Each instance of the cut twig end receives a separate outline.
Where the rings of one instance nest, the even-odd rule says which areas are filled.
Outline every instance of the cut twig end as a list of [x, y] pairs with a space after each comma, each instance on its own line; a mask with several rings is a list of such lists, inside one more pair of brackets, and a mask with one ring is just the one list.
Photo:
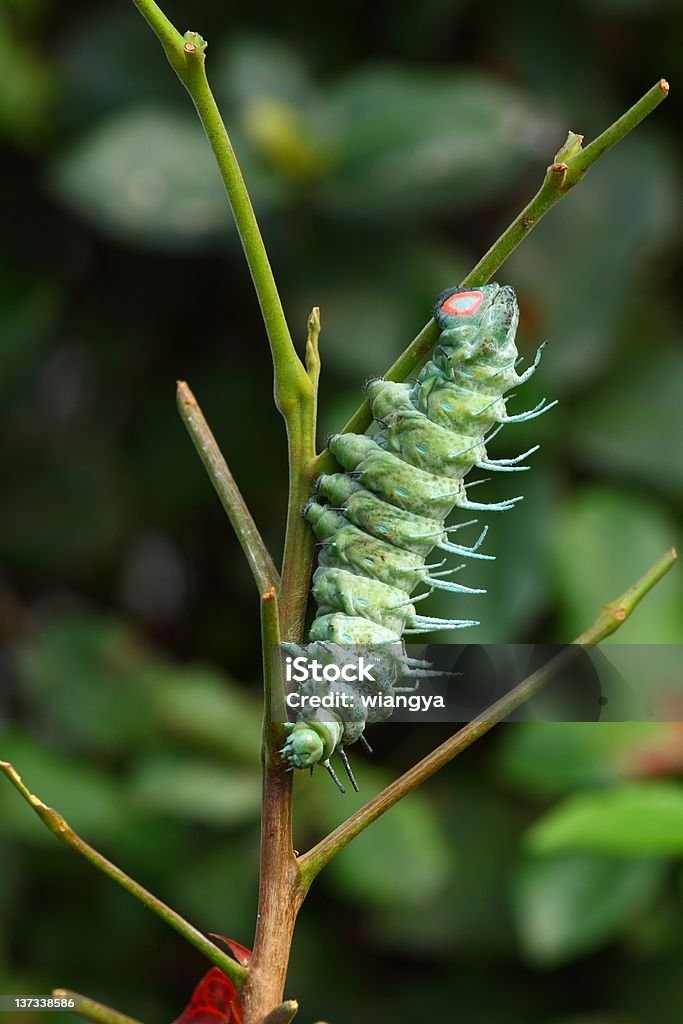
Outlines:
[[193, 409], [198, 408], [196, 400], [189, 386], [186, 381], [178, 380], [176, 383], [176, 397], [178, 403]]
[[183, 48], [185, 53], [189, 55], [193, 55], [197, 53], [204, 53], [208, 45], [207, 41], [197, 32], [187, 31], [184, 35], [184, 40], [185, 40]]
[[670, 88], [668, 81], [662, 77], [659, 82], [659, 87], [662, 93], [668, 95]]
[[276, 1007], [263, 1018], [262, 1024], [290, 1024], [298, 1010], [298, 1002], [295, 1000], [286, 1000]]

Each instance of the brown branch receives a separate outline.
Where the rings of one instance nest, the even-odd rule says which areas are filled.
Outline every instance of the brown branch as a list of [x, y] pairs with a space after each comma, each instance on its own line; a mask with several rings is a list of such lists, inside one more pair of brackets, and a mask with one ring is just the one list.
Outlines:
[[304, 895], [292, 842], [292, 773], [286, 770], [279, 753], [285, 737], [281, 723], [287, 721], [281, 667], [279, 617], [276, 593], [273, 588], [262, 596], [261, 608], [264, 684], [264, 699], [262, 757], [263, 779], [258, 914], [253, 953], [241, 997], [245, 1024], [255, 1024], [282, 1001], [295, 922]]
[[221, 452], [213, 434], [189, 386], [183, 381], [177, 381], [177, 407], [182, 419], [233, 528], [248, 562], [260, 594], [272, 586], [279, 586], [279, 575], [257, 527]]

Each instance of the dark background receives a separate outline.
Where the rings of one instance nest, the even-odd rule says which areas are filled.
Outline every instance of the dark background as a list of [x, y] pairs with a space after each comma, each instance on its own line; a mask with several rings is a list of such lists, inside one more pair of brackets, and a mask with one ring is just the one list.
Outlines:
[[[282, 425], [272, 406], [269, 350], [216, 170], [189, 103], [153, 36], [131, 4], [5, 0], [0, 11], [3, 230], [0, 245], [0, 641], [0, 753], [86, 837], [201, 928], [251, 943], [255, 905], [258, 801], [258, 611], [249, 571], [174, 409], [175, 378], [189, 380], [274, 554], [280, 554], [286, 487]], [[509, 261], [498, 279], [515, 286], [521, 306], [520, 349], [528, 359], [549, 338], [541, 369], [513, 407], [522, 410], [546, 395], [561, 402], [547, 417], [504, 431], [494, 454], [510, 456], [540, 441], [532, 472], [481, 488], [482, 501], [525, 490], [523, 506], [490, 521], [493, 563], [470, 563], [465, 581], [489, 587], [486, 598], [441, 602], [442, 609], [483, 619], [475, 639], [490, 642], [568, 641], [680, 536], [683, 460], [681, 440], [680, 151], [676, 101], [683, 21], [673, 1], [598, 0], [542, 10], [534, 3], [347, 4], [333, 11], [306, 3], [234, 6], [204, 1], [169, 5], [169, 16], [209, 38], [209, 72], [249, 183], [293, 331], [302, 340], [311, 305], [322, 309], [321, 438], [345, 422], [367, 377], [382, 373], [427, 319], [435, 294], [465, 274], [534, 190], [569, 128], [593, 137], [663, 75], [672, 80], [673, 96], [553, 211]], [[301, 1000], [301, 1021], [466, 1020], [472, 1024], [678, 1024], [683, 1017], [681, 891], [683, 738], [677, 725], [504, 726], [367, 832], [318, 880], [298, 926], [287, 993]], [[44, 992], [61, 985], [87, 993], [152, 1024], [176, 1017], [206, 964], [172, 932], [49, 836], [7, 783], [0, 787], [0, 992]], [[440, 727], [384, 726], [373, 731], [374, 760], [356, 756], [364, 800], [446, 734]], [[683, 586], [676, 570], [618, 635], [625, 643], [683, 642]], [[322, 779], [297, 778], [297, 844], [303, 849], [357, 805]]]

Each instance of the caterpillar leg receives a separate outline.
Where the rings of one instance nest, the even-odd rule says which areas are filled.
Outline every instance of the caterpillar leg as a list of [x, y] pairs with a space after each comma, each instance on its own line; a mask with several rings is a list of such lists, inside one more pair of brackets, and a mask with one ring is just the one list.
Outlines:
[[510, 416], [506, 415], [500, 418], [499, 422], [504, 423], [526, 422], [543, 414], [558, 404], [558, 400], [548, 403], [544, 397], [532, 410]]
[[497, 503], [482, 503], [472, 502], [464, 499], [458, 503], [458, 507], [470, 510], [489, 511], [506, 511], [512, 508], [518, 502], [523, 500], [523, 496], [518, 496], [514, 498], [506, 499]]
[[372, 748], [363, 734], [361, 734], [358, 741], [368, 754], [372, 754], [373, 750]]
[[514, 458], [508, 459], [503, 458], [498, 460], [490, 459], [483, 460], [476, 464], [477, 468], [491, 470], [489, 471], [508, 472], [526, 470], [531, 467], [521, 467], [517, 464], [540, 449], [540, 445], [535, 445], [524, 453]]
[[518, 377], [517, 384], [523, 384], [532, 377], [541, 361], [542, 353], [547, 343], [546, 341], [539, 346], [532, 365]]
[[329, 760], [323, 763], [323, 767], [325, 768], [339, 790], [343, 794], [347, 793], [345, 788], [336, 774]]
[[357, 792], [359, 792], [359, 788], [354, 776], [349, 760], [344, 748], [341, 746], [337, 749], [345, 770], [353, 788]]
[[495, 560], [495, 556], [479, 553], [478, 550], [482, 543], [488, 531], [487, 525], [475, 542], [471, 547], [451, 543], [447, 541], [443, 541], [437, 544], [438, 548], [449, 553], [453, 553], [476, 559], [487, 560]]

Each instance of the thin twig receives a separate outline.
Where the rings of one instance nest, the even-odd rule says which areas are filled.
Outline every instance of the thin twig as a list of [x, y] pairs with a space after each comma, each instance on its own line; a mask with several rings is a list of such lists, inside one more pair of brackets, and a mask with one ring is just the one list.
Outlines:
[[309, 884], [322, 868], [355, 837], [400, 800], [410, 793], [540, 690], [564, 667], [576, 657], [583, 647], [597, 644], [614, 632], [623, 624], [643, 598], [672, 567], [678, 557], [672, 548], [646, 573], [622, 595], [603, 607], [593, 624], [587, 629], [568, 647], [456, 733], [367, 803], [298, 861], [305, 885]]
[[315, 405], [317, 407], [317, 395], [321, 366], [319, 350], [319, 338], [321, 327], [320, 311], [319, 307], [313, 307], [309, 316], [307, 326], [307, 336], [305, 354], [305, 364], [308, 375], [312, 383], [316, 398]]
[[[623, 115], [585, 148], [581, 148], [582, 137], [570, 132], [567, 140], [548, 169], [541, 188], [462, 281], [464, 287], [480, 286], [490, 279], [540, 220], [585, 174], [604, 154], [631, 131], [667, 97], [669, 90], [668, 83], [663, 79], [657, 83]], [[402, 382], [418, 368], [438, 339], [439, 331], [435, 321], [431, 319], [385, 374], [385, 380]], [[343, 427], [342, 432], [364, 433], [371, 421], [370, 405], [366, 400]], [[318, 461], [317, 472], [328, 472], [335, 462], [328, 453], [322, 453]]]
[[97, 1024], [141, 1024], [138, 1020], [87, 997], [67, 989], [54, 989], [52, 995], [56, 997], [64, 997], [73, 1001], [74, 1005], [70, 1010]]
[[86, 842], [71, 828], [61, 814], [45, 804], [29, 790], [14, 767], [8, 762], [0, 761], [0, 769], [54, 835], [67, 846], [79, 854], [119, 885], [176, 931], [230, 977], [238, 988], [242, 985], [246, 972], [244, 968], [212, 943], [197, 929], [176, 912], [148, 891]]
[[264, 542], [200, 408], [189, 386], [183, 380], [177, 383], [177, 407], [199, 456], [227, 514], [250, 566], [260, 594], [279, 583], [279, 575]]

